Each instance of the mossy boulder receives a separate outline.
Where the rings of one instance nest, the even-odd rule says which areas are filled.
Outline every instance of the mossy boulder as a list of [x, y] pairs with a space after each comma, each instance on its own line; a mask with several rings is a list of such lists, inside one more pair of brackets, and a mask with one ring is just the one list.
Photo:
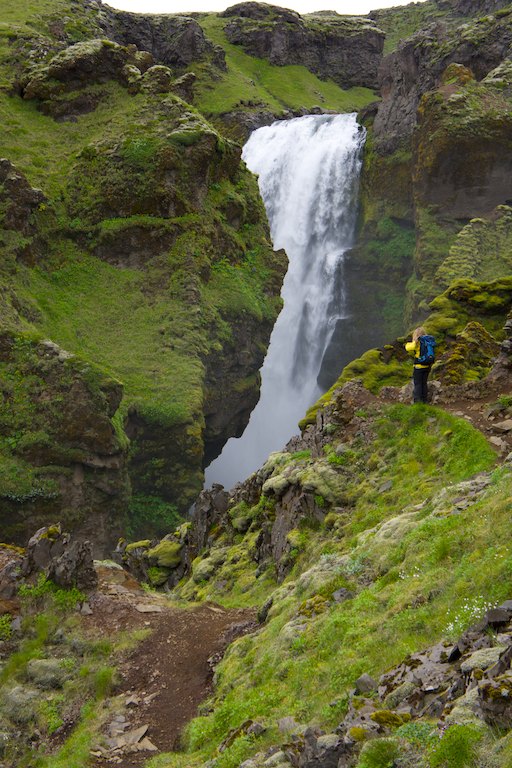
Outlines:
[[142, 74], [152, 63], [152, 56], [145, 52], [138, 52], [134, 45], [125, 47], [106, 39], [93, 39], [79, 42], [59, 52], [47, 63], [30, 72], [22, 83], [23, 98], [38, 101], [41, 110], [47, 114], [60, 118], [87, 112], [96, 108], [101, 99], [106, 96], [106, 92], [95, 85], [114, 80], [134, 91]]
[[491, 726], [506, 729], [510, 729], [512, 722], [512, 715], [510, 707], [510, 702], [512, 695], [512, 675], [510, 671], [498, 676], [492, 680], [486, 680], [480, 683], [478, 687], [478, 702], [483, 710], [485, 719]]
[[216, 565], [211, 558], [205, 558], [203, 559], [199, 559], [192, 564], [192, 575], [194, 582], [199, 583], [209, 580], [213, 575], [216, 569]]
[[155, 562], [159, 567], [171, 569], [176, 568], [181, 562], [181, 552], [183, 545], [178, 541], [173, 539], [169, 540], [163, 540], [153, 548], [148, 550], [145, 555], [150, 562]]
[[455, 62], [451, 62], [442, 74], [441, 79], [441, 85], [464, 85], [467, 83], [475, 80], [474, 74], [469, 68]]
[[[371, 714], [371, 720], [381, 726], [385, 728], [393, 729], [398, 727], [404, 723], [405, 721], [403, 717], [394, 711], [382, 709], [383, 710], [378, 710]], [[409, 718], [405, 718], [410, 720], [410, 715]]]
[[58, 689], [62, 688], [70, 673], [66, 671], [64, 660], [58, 659], [42, 658], [44, 659], [31, 659], [27, 665], [26, 674], [29, 681], [38, 688], [45, 689]]
[[174, 80], [174, 76], [170, 68], [162, 65], [154, 65], [147, 70], [144, 74], [141, 81], [142, 86], [149, 94], [159, 94], [168, 93], [171, 89], [171, 85]]

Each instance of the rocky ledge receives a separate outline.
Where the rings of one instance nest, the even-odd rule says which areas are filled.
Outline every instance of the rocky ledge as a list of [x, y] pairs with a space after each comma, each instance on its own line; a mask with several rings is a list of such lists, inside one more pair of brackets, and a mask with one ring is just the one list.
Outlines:
[[243, 47], [246, 52], [253, 56], [266, 59], [273, 65], [302, 65], [321, 78], [330, 78], [344, 88], [359, 86], [375, 88], [377, 84], [377, 71], [382, 55], [385, 35], [369, 19], [334, 15], [312, 15], [304, 18], [300, 14], [276, 6], [252, 2], [233, 5], [220, 15], [228, 20], [224, 30], [229, 42]]

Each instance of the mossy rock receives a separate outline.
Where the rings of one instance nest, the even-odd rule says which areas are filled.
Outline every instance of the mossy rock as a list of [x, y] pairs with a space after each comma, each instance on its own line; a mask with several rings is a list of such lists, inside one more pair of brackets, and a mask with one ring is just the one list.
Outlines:
[[181, 562], [181, 553], [183, 546], [179, 541], [173, 540], [169, 541], [163, 540], [153, 548], [144, 553], [148, 560], [155, 561], [158, 566], [162, 568], [175, 569]]
[[192, 575], [194, 582], [199, 583], [207, 581], [212, 577], [216, 569], [216, 565], [211, 558], [203, 558], [193, 562], [192, 567]]
[[155, 587], [162, 586], [168, 580], [170, 573], [170, 569], [162, 567], [152, 566], [147, 569], [147, 575], [150, 585]]
[[435, 365], [434, 374], [436, 378], [450, 385], [463, 383], [465, 381], [478, 380], [482, 378], [488, 373], [493, 360], [499, 352], [500, 347], [497, 341], [480, 323], [473, 321], [467, 325], [461, 333], [457, 335], [455, 342], [440, 360]]
[[455, 62], [451, 62], [442, 74], [441, 81], [443, 85], [453, 84], [464, 85], [469, 82], [474, 81], [475, 77], [473, 73], [469, 68]]
[[327, 599], [320, 595], [316, 595], [300, 603], [298, 610], [299, 616], [304, 616], [308, 618], [322, 614], [328, 609], [329, 603]]
[[391, 710], [377, 710], [371, 714], [371, 720], [381, 726], [393, 729], [402, 725], [411, 717], [403, 719], [404, 717]]
[[148, 549], [151, 544], [151, 540], [149, 539], [139, 541], [130, 543], [126, 547], [125, 551], [127, 554], [131, 553], [135, 550], [140, 549]]

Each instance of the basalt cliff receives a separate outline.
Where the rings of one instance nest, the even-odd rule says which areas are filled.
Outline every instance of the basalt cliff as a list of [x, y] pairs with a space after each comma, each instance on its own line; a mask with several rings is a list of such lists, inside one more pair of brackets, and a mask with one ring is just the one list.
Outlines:
[[[0, 766], [99, 768], [109, 764], [166, 768], [508, 768], [512, 760], [512, 555], [509, 536], [512, 460], [512, 6], [504, 0], [430, 0], [350, 18], [329, 10], [305, 15], [266, 3], [242, 2], [220, 13], [132, 14], [93, 0], [37, 0], [23, 7], [0, 0], [0, 541]], [[259, 397], [260, 370], [278, 312], [287, 256], [273, 249], [257, 181], [240, 158], [250, 131], [282, 118], [355, 111], [365, 132], [356, 243], [346, 257], [347, 320], [329, 352], [338, 376], [321, 381], [325, 394], [304, 414], [298, 435], [233, 490], [216, 486], [201, 493], [204, 469], [232, 436], [241, 434]], [[421, 323], [438, 341], [429, 406], [411, 406], [410, 363], [403, 346], [408, 330]]]

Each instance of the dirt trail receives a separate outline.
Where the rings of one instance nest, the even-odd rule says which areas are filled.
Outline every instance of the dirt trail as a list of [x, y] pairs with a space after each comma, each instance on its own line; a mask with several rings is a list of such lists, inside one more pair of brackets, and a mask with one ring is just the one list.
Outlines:
[[124, 656], [118, 667], [120, 683], [116, 691], [121, 711], [108, 719], [103, 730], [103, 743], [93, 750], [94, 759], [93, 766], [119, 765], [123, 768], [139, 768], [157, 751], [166, 752], [178, 748], [182, 729], [197, 713], [199, 704], [207, 698], [211, 691], [213, 665], [219, 661], [228, 644], [237, 637], [254, 629], [257, 625], [253, 611], [239, 609], [227, 610], [211, 604], [182, 609], [172, 606], [163, 595], [143, 593], [137, 582], [125, 572], [103, 569], [100, 575], [100, 589], [90, 602], [92, 614], [86, 617], [85, 625], [96, 635], [112, 636], [120, 630], [142, 628], [150, 630], [150, 635]]

